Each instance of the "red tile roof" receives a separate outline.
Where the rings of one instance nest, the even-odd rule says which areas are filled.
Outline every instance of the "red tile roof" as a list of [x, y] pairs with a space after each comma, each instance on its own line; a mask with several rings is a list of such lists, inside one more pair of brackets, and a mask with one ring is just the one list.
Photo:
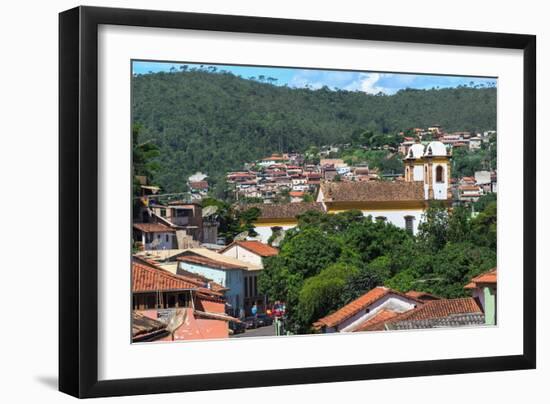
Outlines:
[[324, 326], [329, 327], [333, 327], [341, 323], [369, 306], [375, 302], [389, 294], [394, 294], [422, 303], [421, 301], [388, 288], [379, 286], [371, 290], [333, 313], [318, 320], [314, 325], [315, 328], [320, 328]]
[[132, 291], [135, 292], [161, 291], [166, 290], [178, 290], [197, 289], [203, 286], [192, 280], [178, 275], [176, 275], [159, 267], [155, 267], [147, 262], [134, 259], [132, 263]]
[[375, 181], [369, 181], [367, 182], [326, 182], [321, 184], [321, 190], [323, 194], [324, 202], [353, 202], [357, 201], [366, 202], [403, 201], [424, 201], [424, 191], [422, 182], [397, 182]]
[[496, 285], [497, 281], [497, 267], [487, 272], [481, 274], [471, 279], [471, 282], [467, 284], [464, 288], [467, 289], [474, 289], [481, 286], [481, 285], [492, 284]]
[[476, 283], [496, 283], [497, 281], [497, 269], [495, 268], [490, 271], [483, 273], [478, 276], [473, 278], [472, 281]]
[[197, 181], [195, 182], [190, 182], [189, 185], [191, 189], [204, 189], [202, 190], [208, 189], [209, 186], [207, 181]]
[[249, 251], [262, 257], [266, 257], [278, 255], [279, 251], [275, 248], [267, 244], [265, 244], [259, 241], [247, 240], [241, 241], [236, 241], [230, 244], [226, 247], [219, 251], [220, 254], [234, 246], [237, 245]]
[[186, 256], [181, 256], [176, 259], [179, 261], [181, 261], [202, 266], [203, 266], [225, 270], [230, 269], [245, 269], [247, 266], [240, 266], [228, 263], [197, 255], [184, 255]]
[[482, 314], [482, 310], [474, 298], [459, 298], [457, 299], [443, 299], [430, 301], [419, 307], [401, 314], [389, 320], [385, 323], [390, 323], [407, 320], [409, 321], [422, 320], [447, 317], [451, 315], [460, 314], [469, 314], [473, 313]]
[[134, 223], [133, 226], [136, 229], [141, 231], [145, 233], [158, 232], [175, 232], [175, 230], [174, 229], [162, 224], [158, 223]]
[[252, 208], [258, 208], [260, 211], [260, 219], [294, 219], [298, 216], [310, 210], [324, 212], [321, 203], [311, 202], [297, 202], [299, 203], [273, 204], [247, 204], [239, 206], [239, 209], [244, 210]]
[[385, 329], [385, 322], [399, 315], [399, 313], [391, 310], [382, 309], [372, 317], [368, 320], [361, 324], [355, 329], [353, 330], [354, 332], [365, 331], [381, 331]]

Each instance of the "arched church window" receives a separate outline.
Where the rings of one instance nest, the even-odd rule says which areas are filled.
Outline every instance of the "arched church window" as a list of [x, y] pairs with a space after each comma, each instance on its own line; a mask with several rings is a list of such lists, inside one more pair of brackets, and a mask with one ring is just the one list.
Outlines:
[[439, 165], [436, 168], [436, 181], [437, 183], [441, 183], [444, 182], [443, 179], [443, 167]]

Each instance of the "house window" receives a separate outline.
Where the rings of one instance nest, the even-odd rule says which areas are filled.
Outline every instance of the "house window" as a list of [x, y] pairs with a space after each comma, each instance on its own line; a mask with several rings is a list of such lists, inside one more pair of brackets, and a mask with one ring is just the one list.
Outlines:
[[145, 235], [145, 239], [146, 243], [150, 243], [153, 242], [153, 234], [149, 233], [146, 233]]
[[436, 181], [437, 183], [441, 183], [444, 182], [443, 179], [443, 167], [439, 165], [436, 168]]
[[169, 242], [169, 234], [166, 234], [165, 237], [166, 244], [167, 243]]
[[405, 216], [405, 230], [412, 234], [414, 230], [414, 216]]
[[166, 210], [165, 208], [161, 208], [160, 211], [160, 216], [165, 217], [166, 217]]

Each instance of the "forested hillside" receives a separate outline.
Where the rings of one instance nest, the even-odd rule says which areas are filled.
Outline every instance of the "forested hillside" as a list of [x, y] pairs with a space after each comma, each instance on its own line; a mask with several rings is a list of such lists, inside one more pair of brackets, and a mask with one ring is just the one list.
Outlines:
[[187, 176], [199, 170], [208, 174], [211, 182], [219, 183], [226, 171], [241, 168], [243, 163], [257, 159], [273, 152], [302, 151], [313, 145], [352, 143], [367, 129], [375, 133], [394, 133], [410, 127], [426, 127], [436, 123], [442, 125], [446, 131], [482, 131], [496, 128], [496, 89], [463, 87], [454, 89], [403, 90], [394, 95], [369, 95], [362, 92], [301, 89], [277, 86], [265, 79], [261, 81], [243, 79], [228, 73], [194, 70], [133, 76], [133, 123], [141, 125], [140, 140], [149, 140], [157, 144], [160, 150], [157, 169], [153, 180], [167, 192], [185, 191]]

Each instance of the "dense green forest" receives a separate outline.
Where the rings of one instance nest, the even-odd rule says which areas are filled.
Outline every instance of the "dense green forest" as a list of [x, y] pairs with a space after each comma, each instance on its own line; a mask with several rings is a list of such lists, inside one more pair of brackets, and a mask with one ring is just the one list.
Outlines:
[[450, 89], [402, 90], [394, 95], [370, 95], [365, 93], [340, 90], [296, 88], [275, 85], [271, 78], [244, 79], [227, 72], [183, 69], [179, 71], [134, 75], [133, 80], [133, 122], [141, 127], [140, 140], [154, 142], [161, 151], [155, 159], [159, 167], [152, 173], [154, 182], [168, 192], [185, 191], [187, 177], [198, 170], [208, 173], [210, 183], [221, 184], [225, 171], [240, 169], [242, 164], [275, 152], [295, 151], [304, 152], [308, 147], [330, 144], [353, 143], [367, 130], [381, 135], [392, 134], [409, 127], [425, 127], [438, 123], [448, 131], [480, 131], [496, 129], [496, 89], [464, 87]]

